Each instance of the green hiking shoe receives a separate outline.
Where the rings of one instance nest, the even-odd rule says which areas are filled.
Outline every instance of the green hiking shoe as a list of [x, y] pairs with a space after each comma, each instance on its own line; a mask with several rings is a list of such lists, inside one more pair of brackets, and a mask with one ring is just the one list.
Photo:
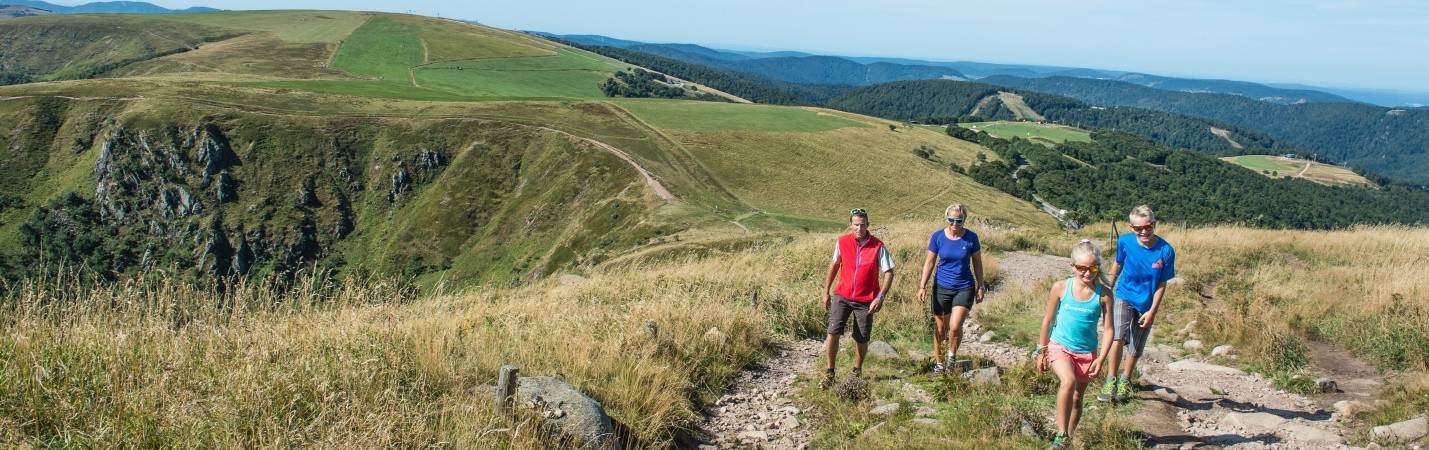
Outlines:
[[1113, 377], [1108, 377], [1097, 396], [1097, 400], [1101, 402], [1109, 402], [1113, 401], [1116, 390], [1116, 382], [1117, 378]]
[[1068, 435], [1065, 433], [1057, 433], [1054, 437], [1051, 443], [1051, 449], [1056, 450], [1062, 449], [1066, 448], [1066, 444], [1069, 439]]
[[1117, 402], [1126, 402], [1131, 398], [1133, 391], [1132, 383], [1129, 380], [1123, 379], [1118, 381], [1115, 392], [1114, 399]]

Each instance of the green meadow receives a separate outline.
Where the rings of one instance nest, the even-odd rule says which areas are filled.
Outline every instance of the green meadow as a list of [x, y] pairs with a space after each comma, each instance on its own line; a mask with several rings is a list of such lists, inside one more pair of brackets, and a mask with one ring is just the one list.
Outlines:
[[163, 19], [210, 26], [232, 28], [249, 31], [272, 32], [285, 41], [302, 43], [307, 42], [336, 43], [341, 41], [368, 20], [370, 15], [366, 13], [346, 11], [223, 11], [221, 12], [170, 14], [162, 15]]
[[653, 99], [612, 99], [611, 101], [628, 110], [657, 128], [681, 131], [783, 132], [813, 132], [830, 131], [845, 128], [868, 128], [874, 125], [814, 110], [777, 106], [706, 102], [676, 101]]
[[996, 137], [1007, 139], [1014, 137], [1020, 137], [1026, 139], [1040, 139], [1057, 143], [1070, 141], [1081, 142], [1091, 142], [1090, 133], [1076, 128], [1061, 125], [1049, 124], [1041, 124], [1030, 122], [1016, 122], [999, 121], [995, 122], [962, 123], [958, 125], [977, 131], [984, 131]]
[[1363, 177], [1344, 167], [1320, 163], [1302, 159], [1293, 159], [1270, 155], [1241, 155], [1243, 156], [1227, 157], [1221, 159], [1271, 177], [1302, 178], [1328, 185], [1370, 185], [1369, 181]]

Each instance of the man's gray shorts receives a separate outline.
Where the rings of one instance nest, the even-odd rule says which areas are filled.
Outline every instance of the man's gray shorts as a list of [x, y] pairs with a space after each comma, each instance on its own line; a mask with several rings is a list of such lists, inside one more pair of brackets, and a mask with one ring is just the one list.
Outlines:
[[869, 310], [871, 303], [854, 302], [835, 294], [832, 299], [827, 320], [827, 334], [841, 335], [845, 332], [845, 327], [851, 313], [854, 317], [852, 335], [855, 341], [861, 343], [868, 343], [872, 325], [873, 314]]
[[1149, 337], [1151, 327], [1142, 328], [1137, 324], [1142, 313], [1138, 311], [1128, 302], [1117, 298], [1113, 310], [1113, 339], [1124, 343], [1125, 350], [1131, 357], [1140, 357]]

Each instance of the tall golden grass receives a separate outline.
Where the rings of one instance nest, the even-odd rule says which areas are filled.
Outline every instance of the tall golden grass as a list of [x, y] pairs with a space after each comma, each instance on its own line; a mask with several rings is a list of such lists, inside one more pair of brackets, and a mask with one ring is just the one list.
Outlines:
[[[340, 280], [311, 275], [283, 291], [265, 283], [236, 284], [223, 296], [161, 276], [103, 286], [83, 284], [70, 274], [13, 285], [0, 303], [0, 440], [8, 446], [181, 447], [414, 447], [545, 448], [552, 445], [532, 417], [499, 415], [475, 388], [495, 381], [498, 366], [515, 363], [525, 375], [556, 375], [602, 401], [630, 447], [669, 447], [698, 422], [697, 410], [719, 395], [735, 374], [779, 339], [822, 336], [824, 312], [817, 299], [836, 233], [813, 233], [790, 236], [768, 235], [739, 245], [703, 247], [699, 252], [653, 252], [589, 274], [589, 281], [564, 284], [555, 278], [524, 286], [415, 296], [401, 284], [378, 280]], [[1170, 292], [1163, 328], [1195, 320], [1204, 339], [1236, 343], [1253, 360], [1274, 364], [1279, 339], [1332, 339], [1385, 367], [1423, 373], [1425, 354], [1413, 344], [1429, 328], [1417, 280], [1426, 279], [1429, 229], [1365, 228], [1335, 232], [1295, 232], [1216, 227], [1163, 232], [1178, 249], [1181, 283]], [[941, 225], [934, 221], [874, 222], [875, 231], [892, 249], [899, 269], [887, 310], [878, 317], [873, 336], [905, 349], [930, 347], [926, 307], [912, 297], [929, 234]], [[1065, 249], [1078, 236], [1039, 230], [977, 230], [984, 237], [989, 278], [997, 278], [997, 252], [1010, 249]], [[979, 313], [1032, 319], [1006, 321], [1004, 336], [1041, 319], [1036, 290], [995, 299]], [[1039, 408], [1006, 392], [987, 392], [954, 409]], [[865, 368], [874, 377], [904, 376], [909, 364], [873, 360]], [[864, 421], [858, 409], [824, 416], [825, 426], [853, 426]], [[857, 445], [845, 430], [823, 429], [821, 443]], [[1127, 439], [1114, 417], [1107, 416], [1110, 441]], [[1411, 405], [1422, 393], [1404, 392], [1396, 404]], [[646, 332], [647, 321], [658, 325], [656, 339]], [[908, 442], [933, 442], [925, 432]]]

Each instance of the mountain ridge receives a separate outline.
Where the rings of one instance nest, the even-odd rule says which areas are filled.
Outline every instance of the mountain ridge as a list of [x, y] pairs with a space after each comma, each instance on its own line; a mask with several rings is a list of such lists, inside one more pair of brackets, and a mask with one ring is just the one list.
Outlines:
[[219, 9], [199, 6], [195, 6], [183, 9], [171, 9], [145, 2], [129, 1], [118, 1], [92, 2], [74, 6], [66, 6], [54, 4], [39, 0], [5, 0], [4, 3], [22, 5], [62, 14], [95, 13], [149, 14], [208, 12], [222, 11]]

